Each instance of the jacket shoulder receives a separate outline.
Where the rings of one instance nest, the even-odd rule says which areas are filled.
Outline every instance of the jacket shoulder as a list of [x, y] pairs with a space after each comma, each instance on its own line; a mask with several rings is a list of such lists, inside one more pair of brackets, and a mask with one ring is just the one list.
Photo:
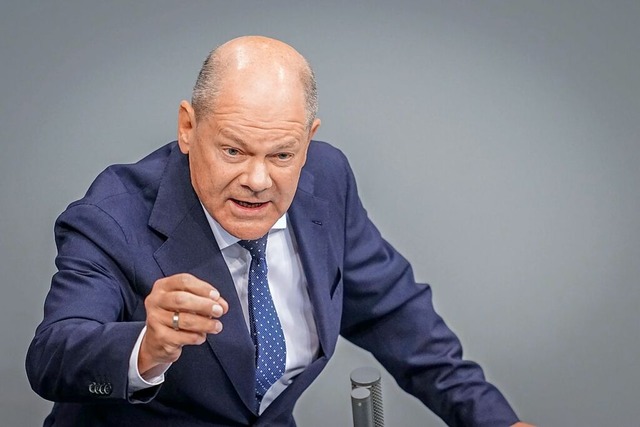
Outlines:
[[347, 158], [341, 150], [326, 142], [320, 141], [312, 140], [310, 144], [307, 156], [307, 162], [305, 165], [305, 169], [314, 172], [326, 171], [328, 169], [338, 168], [342, 169], [346, 166], [348, 166]]
[[128, 239], [132, 238], [133, 230], [144, 230], [147, 224], [156, 199], [161, 180], [173, 151], [177, 149], [177, 143], [171, 143], [162, 147], [133, 164], [121, 164], [111, 165], [98, 175], [89, 188], [82, 199], [72, 202], [56, 221], [56, 230], [64, 230], [70, 227], [78, 227], [82, 224], [95, 224], [101, 220], [106, 221], [114, 221]]
[[108, 167], [96, 177], [83, 198], [77, 202], [100, 205], [113, 197], [124, 196], [146, 191], [157, 189], [168, 160], [173, 150], [177, 148], [177, 144], [173, 142], [165, 145], [156, 150], [134, 164], [116, 164]]

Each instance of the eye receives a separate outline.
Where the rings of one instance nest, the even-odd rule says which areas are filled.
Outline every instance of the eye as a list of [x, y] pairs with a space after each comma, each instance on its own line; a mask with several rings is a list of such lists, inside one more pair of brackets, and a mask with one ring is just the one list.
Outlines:
[[225, 148], [225, 153], [230, 156], [236, 156], [239, 154], [239, 150], [238, 149], [229, 147], [230, 148]]
[[278, 160], [286, 160], [290, 159], [293, 155], [290, 153], [277, 153], [276, 156]]

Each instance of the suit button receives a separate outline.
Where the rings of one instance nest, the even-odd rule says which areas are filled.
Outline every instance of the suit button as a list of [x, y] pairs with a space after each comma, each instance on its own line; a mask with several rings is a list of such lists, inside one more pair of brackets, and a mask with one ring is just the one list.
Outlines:
[[88, 388], [90, 393], [96, 395], [107, 396], [111, 394], [113, 389], [112, 384], [108, 382], [101, 383], [93, 381], [95, 382], [90, 383]]

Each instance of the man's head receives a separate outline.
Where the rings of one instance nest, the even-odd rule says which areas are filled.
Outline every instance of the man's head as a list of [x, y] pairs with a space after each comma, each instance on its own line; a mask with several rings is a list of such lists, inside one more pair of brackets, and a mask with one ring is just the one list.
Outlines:
[[279, 41], [263, 37], [251, 36], [232, 40], [214, 50], [205, 61], [193, 92], [192, 105], [185, 101], [180, 104], [178, 120], [178, 140], [181, 151], [188, 154], [192, 184], [200, 200], [211, 215], [227, 231], [240, 239], [254, 239], [266, 234], [280, 216], [286, 212], [294, 197], [302, 167], [305, 163], [309, 142], [321, 122], [315, 118], [317, 107], [315, 84], [313, 74], [306, 60], [291, 47]]

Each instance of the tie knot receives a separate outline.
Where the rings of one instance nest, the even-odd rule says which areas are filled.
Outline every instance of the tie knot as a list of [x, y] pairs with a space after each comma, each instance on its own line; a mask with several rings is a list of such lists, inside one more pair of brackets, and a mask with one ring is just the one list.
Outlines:
[[258, 239], [254, 240], [239, 240], [238, 243], [244, 248], [250, 252], [252, 258], [264, 259], [266, 256], [266, 249], [268, 233], [262, 237]]

